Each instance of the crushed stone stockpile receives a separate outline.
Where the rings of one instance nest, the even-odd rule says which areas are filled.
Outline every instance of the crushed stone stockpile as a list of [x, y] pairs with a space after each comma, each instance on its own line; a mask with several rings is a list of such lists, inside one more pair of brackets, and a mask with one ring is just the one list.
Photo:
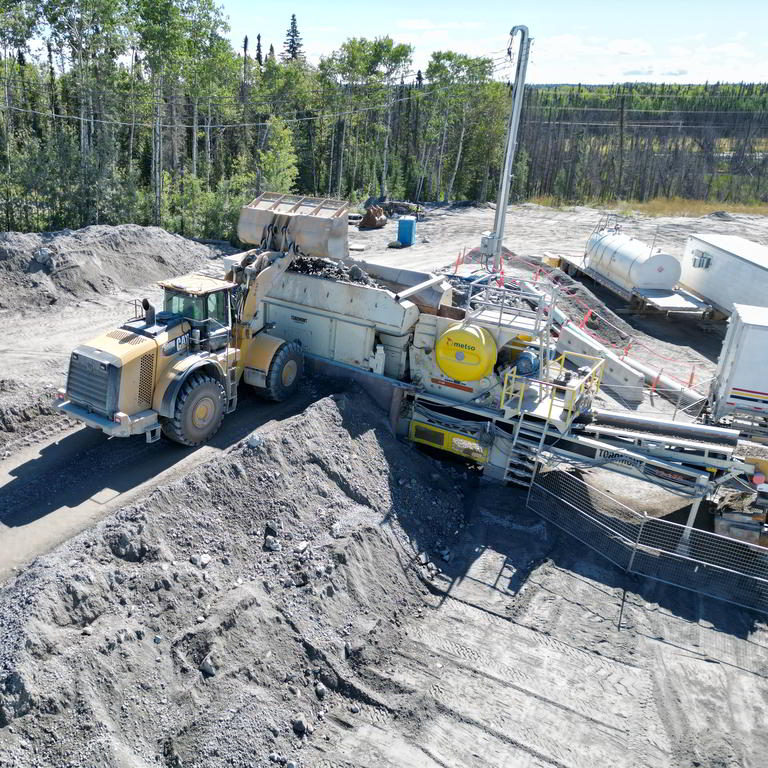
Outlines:
[[127, 224], [117, 226], [95, 225], [74, 231], [70, 230], [48, 233], [0, 233], [0, 310], [38, 308], [66, 300], [111, 293], [124, 288], [148, 284], [156, 280], [195, 269], [215, 252], [210, 247], [167, 232], [160, 228]]
[[10, 449], [21, 443], [28, 434], [42, 431], [49, 436], [69, 426], [74, 422], [57, 411], [53, 391], [36, 393], [30, 387], [12, 379], [0, 378], [0, 461], [10, 455]]
[[306, 743], [331, 738], [324, 726], [334, 715], [381, 707], [378, 677], [365, 671], [401, 640], [401, 621], [420, 606], [426, 589], [412, 563], [420, 562], [403, 527], [426, 542], [448, 541], [461, 525], [456, 470], [442, 468], [392, 437], [386, 422], [363, 393], [356, 391], [325, 398], [265, 435], [254, 435], [184, 480], [159, 489], [37, 561], [0, 589], [0, 767], [98, 766], [108, 768], [309, 765], [302, 758]]

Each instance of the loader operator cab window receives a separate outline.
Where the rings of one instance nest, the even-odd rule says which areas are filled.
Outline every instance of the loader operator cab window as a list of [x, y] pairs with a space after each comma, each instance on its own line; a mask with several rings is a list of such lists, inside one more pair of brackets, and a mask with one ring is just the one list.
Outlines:
[[205, 307], [206, 333], [208, 340], [208, 347], [212, 352], [226, 347], [229, 340], [229, 329], [230, 325], [228, 291], [220, 290], [209, 294], [204, 297]]
[[214, 293], [209, 294], [205, 297], [206, 301], [206, 319], [210, 319], [214, 321], [212, 330], [223, 327], [229, 327], [230, 323], [229, 312], [228, 291], [221, 290]]
[[204, 295], [191, 295], [175, 291], [165, 290], [164, 311], [180, 315], [194, 323], [199, 323], [211, 321], [212, 330], [224, 327], [228, 328], [230, 324], [229, 311], [228, 292], [224, 290]]
[[193, 340], [197, 332], [203, 347], [213, 351], [223, 348], [228, 343], [230, 323], [228, 290], [222, 290], [202, 295], [192, 295], [181, 292], [166, 289], [165, 294], [164, 307], [165, 311], [181, 315], [192, 324], [193, 332]]
[[191, 321], [203, 321], [205, 317], [203, 301], [204, 297], [191, 295], [166, 289], [164, 300], [164, 311], [180, 315]]

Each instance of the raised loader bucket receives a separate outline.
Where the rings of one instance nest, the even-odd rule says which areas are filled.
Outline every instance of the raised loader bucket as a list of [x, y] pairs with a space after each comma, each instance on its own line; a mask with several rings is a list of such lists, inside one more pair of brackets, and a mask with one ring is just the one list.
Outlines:
[[299, 251], [308, 256], [324, 258], [341, 259], [348, 256], [348, 221], [347, 217], [348, 203], [340, 200], [304, 197], [277, 193], [264, 193], [241, 209], [238, 225], [238, 236], [241, 241], [273, 250], [287, 251], [294, 242]]

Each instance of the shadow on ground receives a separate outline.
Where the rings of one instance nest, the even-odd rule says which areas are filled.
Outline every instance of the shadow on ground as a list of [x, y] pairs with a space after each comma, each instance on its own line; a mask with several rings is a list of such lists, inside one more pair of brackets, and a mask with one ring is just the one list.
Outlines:
[[[43, 448], [38, 457], [11, 470], [12, 480], [0, 488], [0, 522], [9, 527], [24, 526], [59, 509], [76, 507], [91, 500], [96, 503], [104, 503], [139, 486], [159, 474], [173, 467], [204, 447], [194, 448], [182, 446], [165, 439], [148, 445], [141, 436], [109, 439], [103, 433], [89, 428], [83, 428]], [[284, 403], [265, 402], [243, 387], [237, 412], [226, 417], [220, 430], [207, 446], [223, 450], [243, 439], [254, 430], [271, 421], [280, 421], [302, 411], [313, 402], [330, 392], [313, 385]]]
[[[513, 622], [529, 622], [528, 606], [534, 594], [548, 591], [552, 599], [575, 607], [587, 623], [591, 613], [610, 625], [616, 637], [628, 635], [675, 646], [706, 661], [731, 664], [763, 677], [768, 677], [760, 658], [767, 650], [750, 638], [765, 618], [761, 614], [666, 583], [624, 572], [585, 544], [526, 508], [526, 491], [510, 487], [492, 486], [480, 481], [478, 473], [471, 473], [463, 482], [464, 504], [463, 520], [456, 520], [456, 532], [450, 541], [436, 542], [433, 528], [425, 521], [421, 510], [400, 508], [392, 510], [419, 553], [424, 551], [442, 573], [430, 582], [421, 568], [426, 585], [442, 600], [465, 600], [464, 594], [472, 595], [473, 606]], [[755, 650], [756, 658], [736, 663], [725, 650], [720, 658], [714, 658], [711, 649], [704, 655], [696, 639], [703, 632], [745, 641]], [[435, 472], [421, 481], [445, 489], [447, 461], [443, 453], [435, 466]], [[397, 456], [387, 455], [393, 468], [390, 481], [393, 498], [397, 498]], [[565, 578], [555, 580], [555, 586], [546, 583], [541, 574], [553, 568], [562, 572]], [[476, 568], [485, 553], [493, 551], [494, 570]], [[462, 590], [463, 583], [481, 580], [484, 590]], [[412, 553], [404, 552], [407, 567], [421, 567]], [[446, 545], [451, 553], [447, 560], [440, 555]], [[379, 440], [386, 453], [388, 440]], [[586, 602], [583, 594], [592, 595]]]

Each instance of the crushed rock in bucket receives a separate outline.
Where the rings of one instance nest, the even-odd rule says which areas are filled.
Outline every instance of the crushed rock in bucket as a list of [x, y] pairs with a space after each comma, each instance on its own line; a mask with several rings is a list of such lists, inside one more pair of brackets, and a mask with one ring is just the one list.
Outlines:
[[303, 765], [301, 748], [322, 738], [327, 713], [396, 708], [399, 694], [365, 671], [399, 641], [402, 620], [422, 605], [425, 587], [413, 538], [447, 544], [461, 526], [459, 475], [448, 466], [435, 474], [435, 463], [394, 438], [385, 419], [362, 392], [355, 390], [323, 399], [255, 440], [248, 439], [185, 479], [154, 491], [37, 561], [0, 590], [0, 766], [185, 767]]
[[348, 265], [341, 261], [315, 257], [301, 256], [295, 258], [289, 267], [288, 271], [339, 281], [357, 283], [374, 287], [378, 286], [363, 269], [357, 265]]

